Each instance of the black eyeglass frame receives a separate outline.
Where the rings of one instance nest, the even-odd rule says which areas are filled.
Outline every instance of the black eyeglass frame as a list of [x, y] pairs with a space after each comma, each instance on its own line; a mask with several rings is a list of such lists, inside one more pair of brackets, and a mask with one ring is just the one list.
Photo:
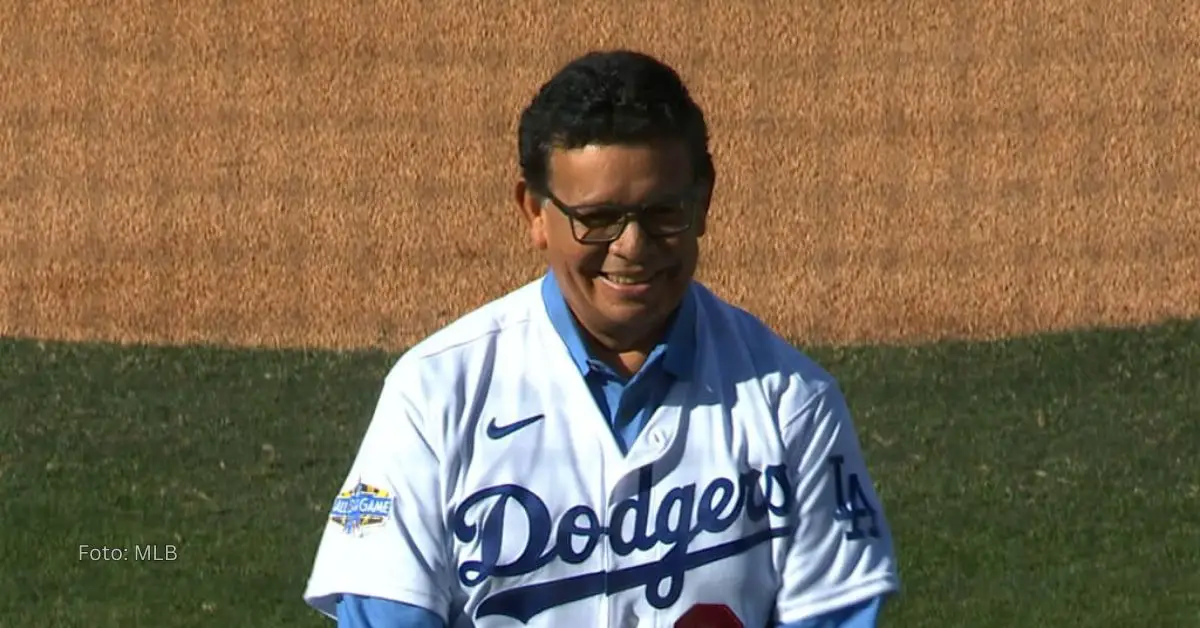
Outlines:
[[[607, 203], [587, 204], [572, 206], [565, 204], [547, 189], [540, 195], [567, 217], [570, 222], [573, 237], [581, 244], [608, 244], [616, 241], [622, 236], [632, 219], [638, 221], [645, 233], [652, 238], [668, 238], [687, 232], [695, 225], [697, 213], [700, 209], [697, 188], [692, 188], [676, 201], [682, 201], [682, 207], [686, 212], [686, 221], [683, 226], [667, 230], [648, 228], [647, 222], [642, 218], [647, 210], [665, 206], [680, 208], [661, 201], [639, 204], [633, 206]], [[588, 228], [580, 224], [582, 220], [581, 213], [590, 210], [621, 211], [621, 218], [617, 229], [611, 237], [597, 238], [588, 238], [581, 236], [579, 226], [583, 226], [585, 233]]]

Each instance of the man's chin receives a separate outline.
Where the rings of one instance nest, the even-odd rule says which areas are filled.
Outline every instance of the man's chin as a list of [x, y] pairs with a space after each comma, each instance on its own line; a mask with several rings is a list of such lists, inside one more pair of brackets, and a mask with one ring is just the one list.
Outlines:
[[663, 302], [664, 295], [655, 295], [650, 299], [643, 301], [628, 300], [618, 301], [608, 301], [604, 304], [603, 313], [613, 334], [629, 339], [630, 341], [643, 339], [646, 335], [657, 331], [669, 314]]

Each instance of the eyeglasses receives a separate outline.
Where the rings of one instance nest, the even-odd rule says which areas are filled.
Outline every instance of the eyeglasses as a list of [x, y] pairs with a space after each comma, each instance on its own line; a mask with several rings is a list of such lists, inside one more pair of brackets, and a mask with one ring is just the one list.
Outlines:
[[602, 244], [614, 242], [619, 239], [631, 219], [636, 220], [647, 235], [657, 239], [681, 234], [691, 228], [697, 209], [694, 197], [690, 194], [674, 200], [649, 203], [634, 206], [609, 204], [599, 204], [567, 206], [548, 191], [543, 196], [570, 220], [573, 234], [577, 241], [584, 244]]

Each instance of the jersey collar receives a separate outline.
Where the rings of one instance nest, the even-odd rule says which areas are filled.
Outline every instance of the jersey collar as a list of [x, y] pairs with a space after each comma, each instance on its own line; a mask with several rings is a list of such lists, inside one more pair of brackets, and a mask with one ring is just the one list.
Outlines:
[[[676, 311], [664, 337], [651, 353], [647, 361], [647, 367], [660, 360], [664, 370], [677, 379], [685, 380], [690, 379], [696, 348], [696, 309], [694, 289], [689, 287], [680, 306]], [[565, 344], [580, 373], [586, 376], [596, 368], [594, 359], [588, 350], [581, 331], [563, 296], [555, 274], [552, 270], [547, 272], [542, 284], [542, 295], [547, 313], [554, 328]]]

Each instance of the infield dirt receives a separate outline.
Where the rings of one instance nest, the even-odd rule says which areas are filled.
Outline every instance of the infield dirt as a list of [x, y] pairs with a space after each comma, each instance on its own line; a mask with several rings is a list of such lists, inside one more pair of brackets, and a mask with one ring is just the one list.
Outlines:
[[0, 334], [74, 340], [328, 347], [404, 347], [461, 314], [537, 276], [541, 261], [528, 247], [510, 197], [516, 174], [515, 130], [520, 108], [560, 64], [588, 48], [632, 47], [654, 53], [678, 68], [709, 115], [719, 178], [700, 277], [715, 290], [797, 340], [812, 343], [914, 342], [939, 338], [982, 338], [1085, 326], [1129, 325], [1200, 315], [1200, 143], [1200, 11], [1183, 3], [1159, 2], [755, 2], [443, 2], [416, 11], [413, 3], [298, 1], [288, 3], [123, 1], [87, 5], [57, 0], [0, 5], [0, 164]]

